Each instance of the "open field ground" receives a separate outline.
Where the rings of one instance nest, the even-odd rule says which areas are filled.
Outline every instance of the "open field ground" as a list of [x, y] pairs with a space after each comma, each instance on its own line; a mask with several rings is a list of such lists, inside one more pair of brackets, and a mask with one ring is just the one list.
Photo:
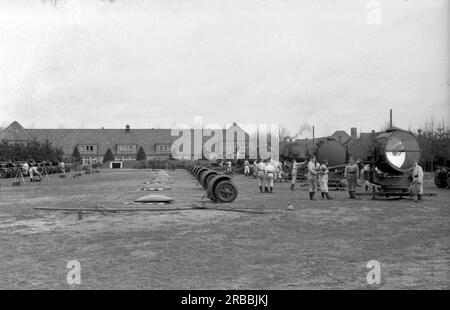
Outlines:
[[[368, 198], [349, 200], [346, 192], [331, 191], [332, 201], [309, 201], [306, 187], [297, 187], [295, 192], [290, 191], [288, 183], [275, 184], [274, 194], [260, 194], [255, 180], [237, 174], [234, 179], [239, 188], [239, 195], [232, 207], [267, 211], [266, 215], [210, 210], [200, 210], [149, 212], [87, 213], [80, 221], [76, 212], [35, 211], [33, 207], [95, 207], [99, 204], [108, 207], [126, 207], [123, 203], [151, 193], [167, 195], [175, 199], [173, 206], [189, 206], [200, 201], [205, 192], [186, 170], [168, 171], [174, 181], [171, 190], [160, 192], [137, 191], [151, 176], [151, 170], [107, 170], [99, 174], [61, 179], [55, 175], [39, 183], [26, 183], [16, 187], [11, 186], [12, 180], [1, 180], [0, 199], [0, 289], [60, 289], [73, 288], [66, 283], [68, 260], [78, 260], [81, 265], [81, 285], [74, 288], [92, 289], [356, 289], [376, 288], [397, 289], [450, 289], [450, 213], [449, 208], [450, 190], [436, 188], [430, 179], [426, 181], [425, 191], [437, 192], [437, 197], [424, 197], [424, 202], [419, 204], [408, 200], [394, 201], [373, 201]], [[381, 262], [381, 286], [370, 286], [366, 283], [367, 263], [370, 259]], [[295, 211], [285, 211], [290, 200], [295, 207]]]

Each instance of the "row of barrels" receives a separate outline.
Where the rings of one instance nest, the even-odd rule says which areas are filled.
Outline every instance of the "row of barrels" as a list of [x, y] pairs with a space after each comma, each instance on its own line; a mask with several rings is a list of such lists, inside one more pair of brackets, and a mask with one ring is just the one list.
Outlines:
[[210, 200], [214, 202], [223, 203], [229, 203], [233, 201], [237, 198], [238, 192], [237, 187], [230, 176], [228, 175], [221, 174], [216, 171], [202, 166], [198, 166], [188, 162], [186, 162], [185, 167], [197, 180], [203, 187], [207, 191], [207, 195]]

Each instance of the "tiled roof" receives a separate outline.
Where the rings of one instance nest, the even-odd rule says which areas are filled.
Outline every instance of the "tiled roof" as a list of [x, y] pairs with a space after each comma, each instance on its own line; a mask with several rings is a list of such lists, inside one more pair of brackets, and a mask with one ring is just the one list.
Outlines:
[[16, 121], [12, 123], [0, 133], [0, 141], [4, 140], [15, 141], [27, 141], [32, 140], [32, 138], [22, 125], [20, 124]]
[[332, 135], [332, 137], [336, 138], [339, 141], [343, 143], [344, 143], [350, 139], [352, 137], [344, 131], [342, 130], [340, 130], [335, 132]]
[[[171, 136], [171, 129], [132, 129], [128, 130], [122, 129], [24, 129], [19, 123], [15, 121], [2, 132], [0, 134], [0, 140], [2, 139], [13, 141], [29, 141], [35, 139], [41, 142], [47, 140], [51, 142], [56, 146], [61, 148], [66, 156], [71, 155], [76, 145], [97, 145], [97, 152], [92, 154], [91, 156], [103, 156], [109, 147], [115, 155], [117, 152], [117, 145], [137, 145], [138, 149], [142, 146], [146, 155], [154, 155], [161, 154], [155, 150], [157, 144], [167, 144], [171, 145], [179, 136]], [[237, 131], [244, 131], [247, 140], [249, 135], [237, 124], [232, 124], [227, 130], [233, 129]], [[212, 137], [203, 135], [202, 139], [204, 143]], [[222, 134], [225, 141], [226, 138], [226, 130], [222, 128]], [[192, 138], [191, 143], [195, 143]], [[225, 144], [223, 148], [225, 152]], [[85, 156], [89, 156], [87, 152]]]
[[89, 144], [98, 145], [98, 155], [104, 155], [109, 147], [115, 153], [117, 144], [135, 144], [143, 147], [146, 155], [151, 155], [156, 153], [155, 144], [172, 144], [178, 137], [171, 137], [171, 129], [134, 129], [127, 131], [123, 129], [29, 129], [28, 131], [32, 137], [40, 141], [50, 140], [55, 145], [62, 148], [66, 155], [72, 154], [75, 145], [84, 144]]

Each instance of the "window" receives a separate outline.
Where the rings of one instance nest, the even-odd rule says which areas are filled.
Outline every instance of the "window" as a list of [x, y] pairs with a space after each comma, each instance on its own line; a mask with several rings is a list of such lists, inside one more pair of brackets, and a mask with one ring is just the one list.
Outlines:
[[97, 151], [97, 146], [95, 145], [79, 145], [79, 149], [80, 153], [96, 153]]
[[84, 165], [88, 165], [97, 164], [97, 158], [95, 157], [84, 157], [82, 158], [82, 162]]
[[171, 151], [171, 145], [165, 144], [157, 144], [156, 146], [156, 150], [157, 152], [161, 152], [166, 153]]
[[136, 153], [137, 151], [137, 145], [117, 145], [117, 152], [120, 153]]

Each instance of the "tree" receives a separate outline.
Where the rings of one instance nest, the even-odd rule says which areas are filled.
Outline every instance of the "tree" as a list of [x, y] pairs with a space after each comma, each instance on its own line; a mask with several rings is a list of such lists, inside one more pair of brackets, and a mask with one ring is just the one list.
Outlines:
[[440, 123], [436, 122], [432, 119], [426, 122], [424, 128], [417, 129], [417, 136], [421, 150], [421, 163], [426, 171], [434, 171], [435, 165], [442, 166], [447, 166], [450, 161], [450, 130], [445, 126], [444, 122]]
[[45, 160], [46, 161], [60, 161], [64, 155], [62, 149], [54, 147], [48, 140], [43, 143], [34, 140], [24, 144], [8, 144], [7, 142], [3, 142], [0, 146], [0, 156], [1, 160], [16, 161], [34, 160], [39, 161]]
[[73, 151], [72, 156], [74, 158], [76, 162], [80, 162], [81, 161], [81, 157], [80, 153], [78, 149], [78, 146], [75, 146]]
[[146, 159], [146, 155], [144, 151], [142, 146], [141, 146], [138, 151], [137, 153], [136, 160], [141, 161], [147, 160]]
[[109, 162], [110, 161], [114, 161], [114, 157], [112, 152], [111, 149], [108, 148], [105, 154], [103, 159], [103, 163]]

